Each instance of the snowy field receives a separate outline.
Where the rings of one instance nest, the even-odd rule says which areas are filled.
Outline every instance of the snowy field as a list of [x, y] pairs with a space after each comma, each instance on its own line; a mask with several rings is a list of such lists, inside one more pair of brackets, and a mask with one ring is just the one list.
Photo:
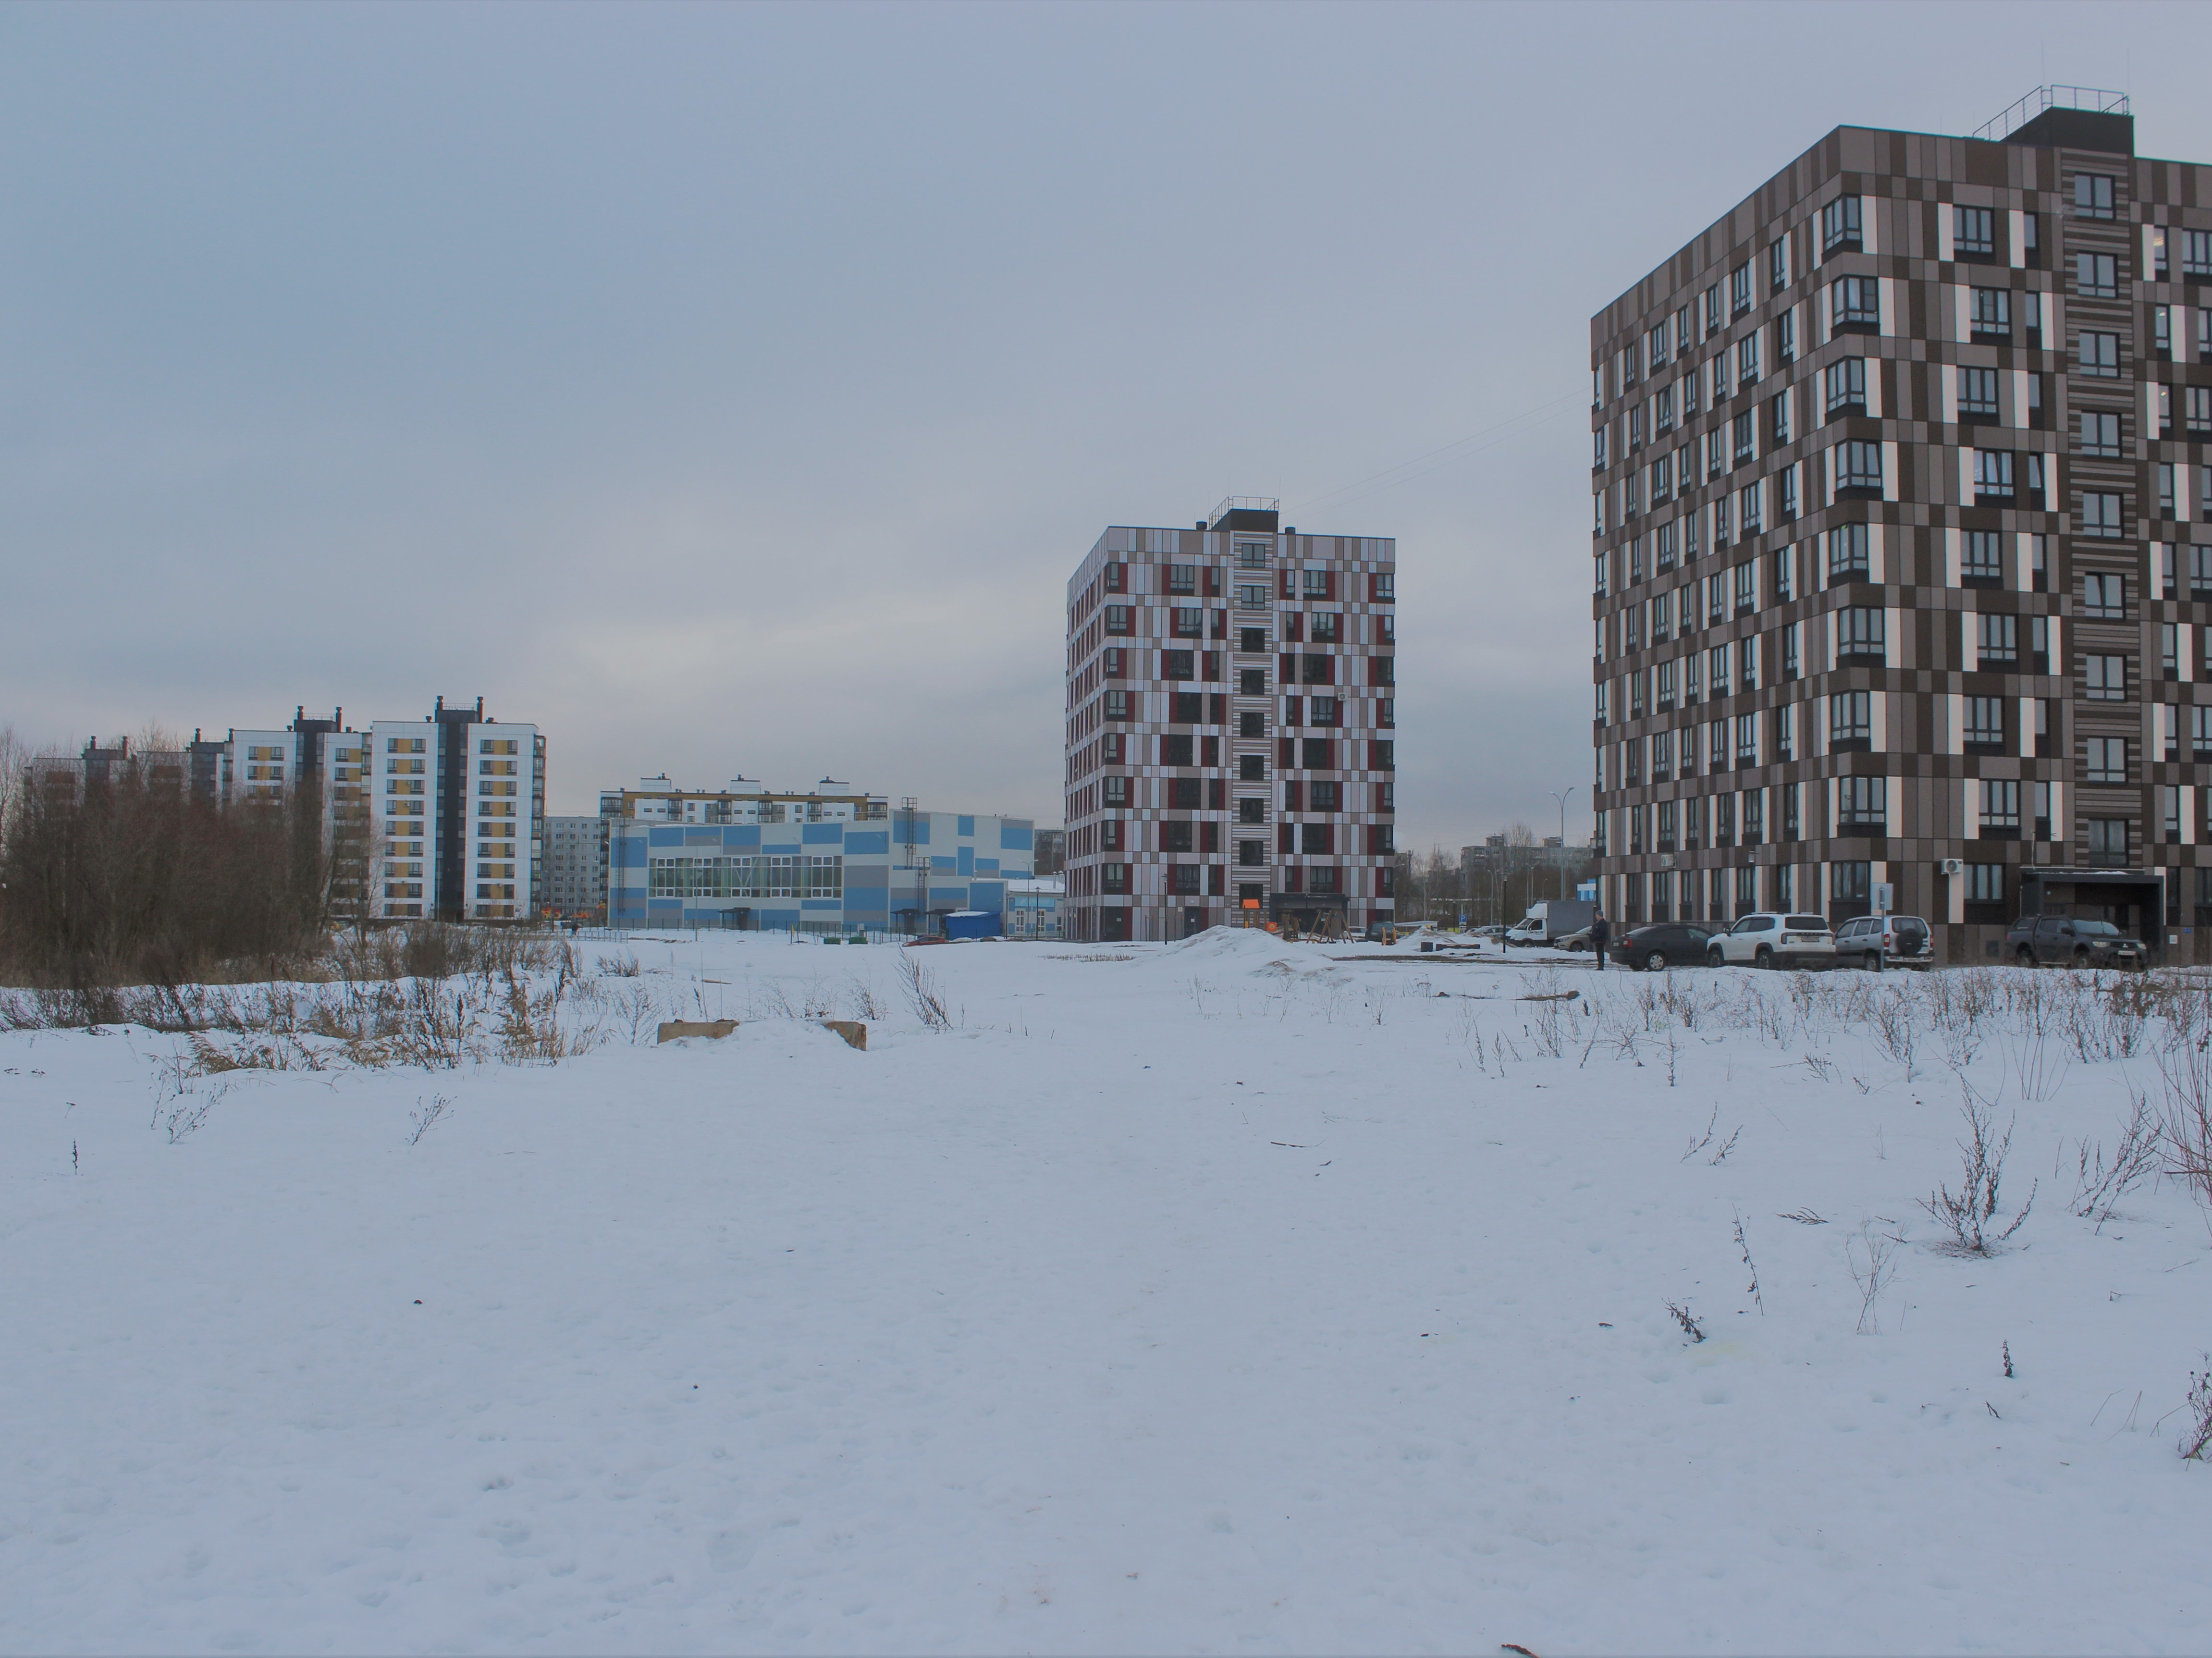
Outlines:
[[[557, 1017], [584, 1052], [551, 1063], [361, 1064], [335, 1036], [19, 1029], [0, 1035], [1, 1646], [9, 1652], [2201, 1652], [2212, 1629], [2212, 1469], [2176, 1454], [2212, 1326], [2212, 1232], [2188, 1184], [2152, 1170], [2099, 1206], [2081, 1193], [2081, 1141], [2116, 1157], [2136, 1092], [2151, 1099], [2208, 1028], [2200, 987], [2153, 1010], [2066, 973], [1628, 975], [1213, 934], [1174, 947], [989, 944], [908, 951], [726, 938], [635, 940], [635, 977], [586, 962]], [[1994, 1254], [1952, 1254], [1919, 1199], [1961, 1181], [1962, 1078], [2014, 1133], [1991, 1235], [2033, 1206]], [[729, 1039], [653, 1046], [657, 1017], [739, 1017]], [[952, 1026], [925, 1025], [902, 978], [909, 960], [934, 979]], [[808, 1013], [867, 1017], [865, 1053], [811, 1023]]]

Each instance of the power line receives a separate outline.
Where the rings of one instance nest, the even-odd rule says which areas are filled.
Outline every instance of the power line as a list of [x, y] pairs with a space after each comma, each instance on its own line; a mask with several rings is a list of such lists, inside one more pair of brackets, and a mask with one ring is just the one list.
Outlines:
[[1329, 492], [1303, 501], [1289, 510], [1304, 517], [1310, 509], [1339, 507], [1438, 471], [1495, 446], [1518, 430], [1555, 416], [1579, 400], [1579, 392], [1573, 392], [1533, 407], [1492, 426]]

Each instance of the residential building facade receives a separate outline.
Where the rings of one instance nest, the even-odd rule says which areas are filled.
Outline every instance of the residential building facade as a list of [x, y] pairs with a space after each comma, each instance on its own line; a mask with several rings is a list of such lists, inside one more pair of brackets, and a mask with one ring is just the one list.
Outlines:
[[486, 715], [481, 697], [472, 708], [448, 708], [441, 697], [432, 714], [419, 722], [375, 721], [368, 729], [372, 844], [375, 850], [375, 902], [383, 919], [443, 918], [451, 920], [514, 920], [537, 914], [542, 892], [546, 743], [534, 725], [501, 722]]
[[1079, 565], [1067, 586], [1064, 933], [1091, 940], [1175, 939], [1237, 918], [1333, 932], [1389, 920], [1395, 908], [1395, 539], [1306, 534], [1280, 525], [1275, 501], [1232, 497], [1191, 529], [1109, 526]]
[[607, 820], [598, 815], [548, 815], [545, 823], [543, 914], [568, 920], [602, 922], [605, 921], [609, 838]]
[[1592, 319], [1595, 799], [1602, 898], [1619, 926], [1674, 918], [1721, 924], [1755, 909], [1819, 911], [1838, 922], [1876, 905], [1929, 918], [1952, 961], [1991, 959], [2014, 915], [2048, 910], [2113, 920], [2157, 950], [2206, 956], [2212, 900], [2204, 762], [2212, 760], [2212, 169], [2135, 156], [2132, 118], [2113, 94], [2061, 107], [2048, 93], [1974, 139], [1838, 127]]
[[944, 915], [958, 911], [1004, 912], [1006, 881], [1032, 873], [1033, 825], [1028, 819], [925, 811], [827, 778], [805, 793], [776, 792], [740, 777], [722, 791], [684, 791], [663, 776], [601, 797], [609, 835], [608, 917], [614, 926], [672, 926], [837, 932], [864, 930], [927, 933], [940, 931]]

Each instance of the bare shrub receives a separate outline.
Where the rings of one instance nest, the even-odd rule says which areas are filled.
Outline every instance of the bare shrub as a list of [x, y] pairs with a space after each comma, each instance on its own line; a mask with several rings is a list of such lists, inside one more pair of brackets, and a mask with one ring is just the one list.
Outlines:
[[1666, 1308], [1693, 1344], [1703, 1343], [1707, 1339], [1699, 1321], [1692, 1315], [1686, 1303], [1679, 1304], [1669, 1302]]
[[921, 965], [919, 957], [909, 952], [901, 957], [901, 970], [910, 1005], [926, 1028], [939, 1032], [950, 1028], [953, 1021], [933, 975]]
[[1996, 1224], [2004, 1163], [2008, 1155], [2013, 1121], [2000, 1135], [1994, 1131], [1994, 1108], [1962, 1082], [1962, 1113], [1967, 1122], [1967, 1136], [1958, 1143], [1962, 1156], [1961, 1189], [1955, 1194], [1944, 1184], [1919, 1205], [1951, 1234], [1943, 1248], [1952, 1253], [1988, 1256], [2015, 1234], [2030, 1212], [2039, 1182], [2033, 1184], [2027, 1199], [2011, 1219], [1999, 1229]]
[[2212, 1448], [2212, 1354], [2206, 1354], [2206, 1370], [2192, 1372], [2185, 1402], [2191, 1421], [2183, 1434], [2178, 1448], [2183, 1459], [2205, 1461], [2208, 1448]]
[[641, 969], [639, 960], [634, 953], [626, 950], [617, 955], [602, 957], [599, 964], [600, 970], [611, 976], [630, 978], [640, 977]]
[[2185, 1181], [2201, 1201], [2212, 1206], [2212, 1055], [2204, 1046], [2191, 1044], [2157, 1057], [2166, 1096], [2160, 1128], [2165, 1172]]
[[[1904, 1066], [1908, 1082], [1916, 1075], [1916, 1056], [1919, 1031], [1919, 1011], [1910, 994], [1896, 987], [1868, 998], [1868, 1016], [1873, 1025], [1877, 1045], [1888, 1058]], [[1863, 994], [1864, 986], [1856, 987]]]
[[855, 977], [848, 985], [850, 1004], [856, 1017], [866, 1021], [881, 1021], [888, 1017], [888, 1009], [878, 996], [872, 984]]
[[[1879, 1297], [1894, 1278], [1893, 1255], [1899, 1242], [1895, 1236], [1874, 1232], [1870, 1222], [1863, 1223], [1856, 1237], [1846, 1240], [1847, 1265], [1862, 1297], [1862, 1309], [1855, 1329], [1857, 1333], [1879, 1335]], [[1865, 1259], [1863, 1268], [1857, 1251], [1863, 1250]]]
[[2145, 1097], [2136, 1096], [2119, 1143], [2108, 1162], [2101, 1140], [2094, 1145], [2086, 1139], [2077, 1143], [2077, 1182], [2069, 1207], [2077, 1217], [2094, 1219], [2100, 1228], [2114, 1216], [2116, 1206], [2129, 1190], [2158, 1169], [2161, 1129]]
[[416, 1145], [431, 1127], [446, 1117], [450, 1113], [451, 1101], [442, 1095], [434, 1095], [427, 1105], [418, 1097], [417, 1108], [409, 1114], [409, 1120], [414, 1127], [407, 1142], [410, 1146]]

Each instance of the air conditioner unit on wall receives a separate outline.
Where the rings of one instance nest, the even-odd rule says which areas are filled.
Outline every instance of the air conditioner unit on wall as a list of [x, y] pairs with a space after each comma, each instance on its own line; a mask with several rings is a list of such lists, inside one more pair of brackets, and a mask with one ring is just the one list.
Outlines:
[[1941, 873], [1948, 877], [1957, 876], [1963, 872], [1964, 865], [1963, 860], [1956, 858], [1949, 858], [1942, 860], [1939, 866]]

